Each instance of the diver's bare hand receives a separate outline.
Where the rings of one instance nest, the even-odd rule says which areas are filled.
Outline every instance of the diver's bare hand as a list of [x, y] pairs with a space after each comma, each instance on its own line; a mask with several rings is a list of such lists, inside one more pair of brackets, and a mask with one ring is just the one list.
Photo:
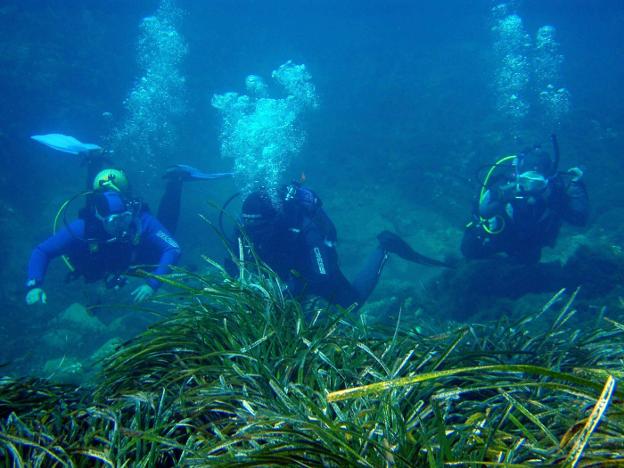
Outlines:
[[39, 288], [33, 288], [28, 291], [25, 298], [27, 305], [33, 305], [37, 303], [46, 304], [47, 302], [47, 296], [43, 289]]
[[143, 302], [149, 299], [153, 295], [155, 291], [151, 286], [145, 284], [136, 288], [131, 294], [133, 297], [135, 302]]
[[572, 176], [572, 177], [571, 181], [576, 182], [580, 181], [584, 174], [583, 170], [578, 167], [573, 167], [571, 168], [566, 172]]

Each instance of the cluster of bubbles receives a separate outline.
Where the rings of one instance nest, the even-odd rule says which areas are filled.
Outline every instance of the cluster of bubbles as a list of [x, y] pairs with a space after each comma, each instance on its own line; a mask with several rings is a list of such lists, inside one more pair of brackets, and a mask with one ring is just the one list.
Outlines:
[[537, 31], [535, 43], [534, 66], [535, 80], [539, 97], [540, 104], [544, 113], [545, 120], [553, 125], [557, 125], [563, 116], [569, 112], [570, 108], [570, 92], [565, 88], [556, 86], [560, 81], [561, 67], [564, 57], [559, 52], [559, 45], [555, 37], [556, 31], [554, 27], [550, 26], [543, 26]]
[[234, 159], [234, 170], [236, 183], [245, 195], [261, 187], [275, 194], [291, 161], [300, 151], [305, 140], [305, 133], [300, 124], [300, 117], [304, 111], [318, 107], [318, 97], [310, 76], [304, 65], [298, 65], [288, 61], [272, 73], [272, 77], [285, 91], [287, 97], [277, 98], [269, 98], [269, 88], [262, 78], [256, 75], [249, 75], [245, 81], [247, 95], [241, 95], [235, 92], [214, 95], [211, 102], [213, 107], [219, 110], [223, 119], [221, 138], [221, 156]]
[[493, 29], [496, 39], [494, 45], [498, 65], [495, 78], [497, 105], [498, 110], [515, 122], [519, 122], [528, 114], [529, 108], [526, 94], [529, 81], [529, 62], [527, 57], [530, 41], [528, 34], [524, 30], [522, 20], [518, 15], [512, 14], [500, 18], [496, 23]]
[[559, 45], [555, 38], [556, 29], [552, 26], [543, 26], [537, 31], [534, 43], [524, 29], [521, 17], [515, 12], [516, 2], [500, 3], [492, 9], [494, 41], [494, 51], [497, 65], [494, 80], [497, 110], [511, 121], [517, 129], [533, 107], [541, 110], [543, 123], [552, 129], [559, 124], [562, 117], [570, 110], [570, 94], [568, 90], [558, 85], [563, 57], [559, 52]]
[[181, 62], [187, 53], [187, 45], [176, 28], [182, 15], [181, 11], [175, 7], [173, 0], [162, 0], [155, 15], [144, 18], [140, 25], [140, 34], [138, 46], [138, 61], [142, 74], [124, 102], [126, 113], [125, 122], [113, 131], [112, 146], [114, 150], [127, 156], [132, 160], [139, 160], [148, 164], [156, 164], [158, 155], [162, 159], [175, 146], [177, 133], [175, 122], [185, 113], [187, 106], [185, 95], [185, 79], [181, 74], [179, 69]]

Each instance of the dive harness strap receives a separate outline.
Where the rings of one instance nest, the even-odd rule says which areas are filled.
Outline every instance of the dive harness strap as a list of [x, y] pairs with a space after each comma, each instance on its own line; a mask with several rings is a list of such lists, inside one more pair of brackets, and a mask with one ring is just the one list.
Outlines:
[[[503, 216], [497, 215], [492, 218], [485, 218], [479, 215], [477, 226], [482, 227], [485, 232], [489, 234], [494, 235], [501, 233], [505, 228], [506, 224]], [[483, 182], [479, 196], [478, 204], [481, 205], [489, 189], [488, 184], [494, 172], [503, 164], [509, 161], [513, 161], [518, 155], [511, 155], [505, 156], [500, 159], [489, 169]], [[497, 220], [500, 226], [492, 228], [490, 226], [492, 219]], [[475, 223], [470, 222], [467, 227], [469, 227]], [[477, 209], [478, 212], [479, 207]]]

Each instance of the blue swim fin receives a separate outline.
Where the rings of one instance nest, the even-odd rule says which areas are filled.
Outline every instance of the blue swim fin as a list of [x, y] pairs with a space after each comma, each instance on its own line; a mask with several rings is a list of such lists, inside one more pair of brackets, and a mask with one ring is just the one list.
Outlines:
[[182, 181], [205, 180], [212, 180], [232, 177], [233, 173], [229, 172], [223, 173], [205, 173], [191, 166], [182, 164], [180, 164], [169, 167], [162, 178], [169, 179], [178, 179]]
[[93, 151], [102, 151], [101, 147], [95, 144], [87, 143], [83, 143], [71, 136], [53, 133], [54, 134], [38, 135], [31, 136], [32, 139], [53, 149], [58, 151], [77, 155], [83, 153], [87, 153]]

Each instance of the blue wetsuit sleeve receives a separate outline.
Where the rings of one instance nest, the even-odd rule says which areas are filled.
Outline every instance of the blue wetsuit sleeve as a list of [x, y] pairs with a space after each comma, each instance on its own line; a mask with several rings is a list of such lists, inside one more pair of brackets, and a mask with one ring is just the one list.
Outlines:
[[[155, 217], [148, 213], [144, 213], [141, 218], [142, 224], [142, 236], [147, 248], [155, 250], [159, 257], [159, 262], [157, 267], [152, 273], [156, 275], [163, 275], [169, 273], [171, 265], [174, 265], [178, 260], [181, 254], [181, 250], [177, 242], [172, 236]], [[161, 282], [153, 278], [147, 279], [147, 284], [156, 290], [161, 286]]]
[[28, 266], [28, 276], [27, 287], [36, 287], [42, 284], [50, 261], [54, 258], [69, 252], [70, 248], [84, 238], [85, 228], [84, 220], [75, 220], [68, 227], [63, 229], [35, 247], [31, 254]]

